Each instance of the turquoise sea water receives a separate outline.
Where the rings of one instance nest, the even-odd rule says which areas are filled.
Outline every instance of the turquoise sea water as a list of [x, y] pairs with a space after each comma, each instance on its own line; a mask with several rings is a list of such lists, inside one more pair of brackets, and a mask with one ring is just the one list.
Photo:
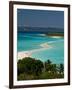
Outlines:
[[18, 33], [17, 37], [18, 36], [17, 40], [18, 38], [17, 43], [17, 48], [18, 52], [21, 51], [25, 51], [34, 50], [42, 48], [40, 45], [40, 44], [47, 43], [49, 44], [47, 45], [49, 45], [53, 48], [47, 48], [47, 49], [35, 52], [30, 56], [37, 59], [39, 59], [44, 62], [45, 61], [49, 59], [54, 63], [60, 64], [58, 63], [64, 63], [64, 38], [55, 38], [47, 36], [43, 35], [45, 34], [31, 33], [33, 34], [29, 33], [24, 33], [18, 32]]

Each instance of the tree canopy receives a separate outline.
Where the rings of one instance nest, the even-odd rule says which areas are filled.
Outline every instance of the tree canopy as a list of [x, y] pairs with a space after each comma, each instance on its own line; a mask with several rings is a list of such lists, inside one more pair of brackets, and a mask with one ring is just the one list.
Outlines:
[[50, 79], [59, 78], [63, 78], [64, 76], [64, 65], [62, 64], [56, 65], [58, 64], [54, 64], [51, 62], [52, 61], [48, 59], [47, 61], [43, 62], [41, 60], [37, 60], [33, 58], [29, 57], [25, 57], [27, 58], [24, 58], [20, 60], [18, 60], [17, 64], [17, 68], [18, 80], [30, 80], [34, 79], [32, 80], [37, 79]]

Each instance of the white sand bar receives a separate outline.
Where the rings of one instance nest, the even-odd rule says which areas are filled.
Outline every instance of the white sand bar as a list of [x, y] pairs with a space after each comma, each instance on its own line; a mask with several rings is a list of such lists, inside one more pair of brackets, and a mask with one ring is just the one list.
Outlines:
[[32, 53], [45, 50], [46, 49], [51, 48], [51, 46], [46, 43], [40, 44], [41, 48], [40, 49], [36, 49], [27, 51], [18, 52], [18, 59], [21, 59], [26, 57], [30, 57]]

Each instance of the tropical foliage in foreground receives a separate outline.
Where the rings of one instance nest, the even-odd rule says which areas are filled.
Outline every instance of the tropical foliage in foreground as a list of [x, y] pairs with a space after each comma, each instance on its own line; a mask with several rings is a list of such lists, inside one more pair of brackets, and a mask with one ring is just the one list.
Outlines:
[[63, 78], [64, 76], [64, 65], [62, 64], [56, 65], [58, 64], [54, 64], [49, 60], [48, 60], [45, 62], [43, 62], [39, 60], [37, 60], [33, 58], [27, 57], [28, 58], [24, 58], [20, 60], [18, 60], [17, 65], [17, 72], [18, 76], [17, 79], [20, 80], [27, 80], [42, 79], [48, 79]]

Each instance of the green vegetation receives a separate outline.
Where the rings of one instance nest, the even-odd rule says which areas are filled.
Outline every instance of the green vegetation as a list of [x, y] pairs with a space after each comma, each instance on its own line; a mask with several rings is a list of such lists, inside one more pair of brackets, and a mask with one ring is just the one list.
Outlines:
[[54, 64], [49, 60], [47, 60], [47, 61], [43, 63], [42, 61], [34, 59], [35, 58], [26, 57], [28, 58], [24, 58], [20, 60], [18, 60], [17, 65], [17, 72], [18, 76], [17, 79], [20, 80], [32, 80], [36, 79], [34, 80], [39, 79], [50, 79], [59, 78], [63, 78], [64, 76], [64, 65], [62, 64], [56, 65], [58, 64]]

